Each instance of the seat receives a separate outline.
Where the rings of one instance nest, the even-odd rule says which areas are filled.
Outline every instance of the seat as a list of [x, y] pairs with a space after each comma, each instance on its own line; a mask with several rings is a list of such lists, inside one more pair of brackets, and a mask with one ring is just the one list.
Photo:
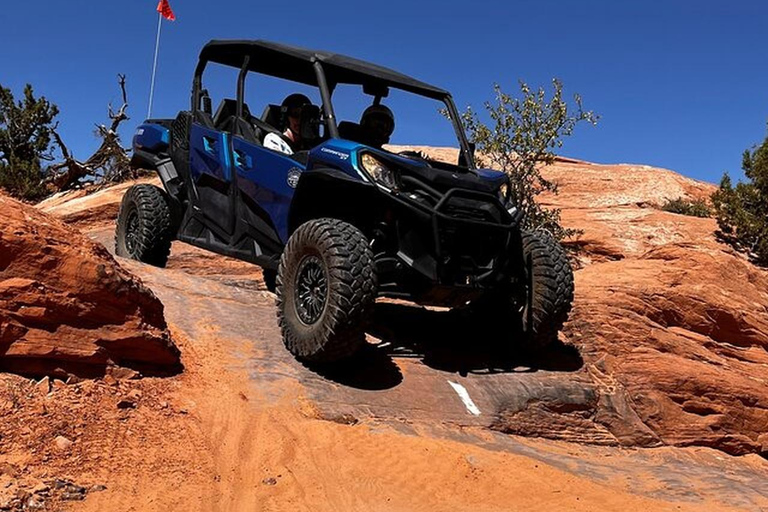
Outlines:
[[280, 135], [282, 132], [271, 125], [256, 117], [251, 117], [250, 122], [253, 126], [260, 130], [261, 134], [261, 141], [263, 142], [264, 137], [269, 133], [275, 133]]
[[253, 117], [250, 112], [249, 107], [244, 102], [242, 112], [242, 118], [237, 118], [237, 101], [233, 99], [224, 99], [218, 107], [216, 113], [213, 118], [213, 124], [216, 130], [228, 132], [242, 137], [250, 142], [260, 144], [262, 139], [262, 134], [260, 129], [253, 126], [250, 121]]
[[209, 129], [216, 129], [211, 114], [198, 109], [195, 119], [196, 122]]
[[213, 118], [214, 127], [219, 130], [221, 130], [224, 123], [228, 122], [230, 118], [236, 115], [237, 109], [237, 101], [233, 99], [223, 99], [219, 105]]
[[340, 138], [356, 142], [362, 143], [362, 139], [361, 126], [357, 123], [352, 122], [348, 121], [343, 121], [339, 123], [338, 128]]
[[285, 130], [285, 115], [283, 107], [278, 105], [270, 104], [266, 106], [261, 118], [261, 121], [272, 127], [276, 130], [281, 133]]
[[201, 108], [196, 111], [195, 121], [200, 124], [209, 129], [215, 129], [211, 108], [211, 100], [207, 89], [203, 89], [201, 92]]

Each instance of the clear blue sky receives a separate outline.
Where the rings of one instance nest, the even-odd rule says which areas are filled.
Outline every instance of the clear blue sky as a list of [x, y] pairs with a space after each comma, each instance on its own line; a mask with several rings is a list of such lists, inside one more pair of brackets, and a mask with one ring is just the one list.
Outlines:
[[[619, 1], [479, 0], [472, 2], [392, 0], [371, 5], [347, 0], [318, 2], [247, 0], [170, 0], [178, 21], [164, 24], [154, 114], [169, 117], [188, 106], [191, 76], [200, 47], [211, 38], [264, 38], [344, 53], [382, 64], [451, 90], [460, 108], [468, 104], [479, 106], [491, 96], [494, 81], [511, 90], [521, 78], [534, 85], [546, 85], [553, 76], [563, 80], [567, 93], [580, 92], [586, 105], [603, 116], [597, 128], [582, 126], [566, 144], [563, 154], [593, 161], [642, 163], [669, 168], [697, 178], [716, 182], [725, 169], [740, 176], [741, 151], [765, 138], [768, 114], [768, 1], [677, 0], [632, 2]], [[84, 158], [94, 149], [93, 123], [105, 121], [107, 101], [119, 102], [116, 73], [127, 73], [131, 121], [125, 124], [121, 134], [128, 143], [135, 126], [146, 114], [156, 22], [156, 0], [31, 0], [4, 4], [0, 37], [0, 84], [19, 93], [26, 82], [60, 106], [61, 132], [77, 155]], [[444, 131], [428, 131], [409, 121], [409, 112], [398, 112], [397, 141], [440, 145], [453, 143]]]

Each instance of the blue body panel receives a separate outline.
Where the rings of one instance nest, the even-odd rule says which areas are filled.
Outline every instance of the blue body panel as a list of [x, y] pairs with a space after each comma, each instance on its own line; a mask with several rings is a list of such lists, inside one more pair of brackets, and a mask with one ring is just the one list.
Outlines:
[[215, 131], [193, 123], [190, 128], [189, 155], [189, 167], [190, 177], [195, 186], [196, 196], [195, 200], [199, 202], [202, 213], [212, 223], [228, 234], [233, 233], [235, 223], [234, 210], [231, 199], [232, 187], [232, 171], [230, 137], [228, 133]]
[[251, 199], [265, 211], [271, 219], [277, 233], [283, 243], [287, 243], [288, 237], [288, 220], [294, 189], [289, 185], [288, 174], [305, 171], [305, 167], [282, 153], [270, 150], [237, 137], [232, 137], [233, 160], [237, 184], [240, 191]]
[[338, 169], [353, 177], [366, 181], [368, 181], [367, 175], [357, 170], [358, 152], [362, 149], [367, 149], [367, 147], [358, 143], [342, 139], [330, 139], [310, 151], [308, 169], [324, 167], [329, 167]]
[[[403, 165], [428, 167], [429, 163], [395, 155], [355, 142], [343, 139], [330, 139], [315, 147], [309, 153], [306, 166], [283, 154], [234, 136], [193, 123], [190, 128], [190, 146], [189, 161], [190, 177], [195, 184], [199, 184], [205, 175], [227, 188], [234, 186], [263, 210], [269, 217], [282, 243], [287, 243], [289, 232], [288, 220], [295, 188], [289, 184], [289, 174], [295, 178], [295, 174], [318, 168], [332, 168], [340, 170], [354, 179], [370, 183], [370, 178], [359, 167], [359, 153], [363, 151], [385, 154], [389, 160], [402, 161]], [[169, 146], [170, 133], [168, 128], [155, 123], [144, 123], [138, 127], [133, 139], [134, 148], [153, 153], [166, 152]], [[475, 172], [481, 179], [500, 186], [506, 181], [505, 173], [488, 169], [480, 169]], [[225, 228], [234, 226], [234, 211], [203, 212]]]
[[[317, 167], [333, 167], [341, 170], [353, 177], [368, 181], [367, 175], [358, 168], [358, 154], [362, 151], [385, 154], [387, 159], [402, 162], [402, 164], [411, 167], [417, 166], [428, 167], [429, 163], [425, 161], [417, 160], [382, 151], [359, 143], [341, 139], [331, 139], [318, 146], [311, 151], [308, 167], [310, 169]], [[502, 172], [490, 169], [479, 169], [475, 172], [483, 180], [492, 183], [495, 188], [500, 187], [506, 180], [506, 175]]]
[[162, 126], [157, 124], [145, 123], [137, 127], [133, 140], [133, 147], [135, 148], [154, 153], [167, 151], [169, 145], [170, 135], [168, 128]]
[[192, 180], [197, 182], [203, 174], [209, 174], [220, 181], [230, 182], [232, 176], [231, 159], [229, 143], [229, 134], [209, 129], [197, 124], [192, 124], [190, 131], [190, 172]]
[[506, 174], [500, 171], [489, 169], [479, 169], [475, 172], [477, 172], [478, 176], [484, 180], [494, 183], [496, 187], [499, 187], [506, 182]]

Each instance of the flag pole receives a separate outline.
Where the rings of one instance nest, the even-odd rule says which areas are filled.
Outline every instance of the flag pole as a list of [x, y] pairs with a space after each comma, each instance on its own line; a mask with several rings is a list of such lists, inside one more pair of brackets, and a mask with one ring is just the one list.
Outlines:
[[148, 106], [148, 111], [147, 118], [151, 118], [152, 107], [154, 90], [157, 64], [159, 48], [160, 38], [162, 19], [162, 13], [158, 11], [158, 21], [155, 47], [151, 80], [150, 92]]

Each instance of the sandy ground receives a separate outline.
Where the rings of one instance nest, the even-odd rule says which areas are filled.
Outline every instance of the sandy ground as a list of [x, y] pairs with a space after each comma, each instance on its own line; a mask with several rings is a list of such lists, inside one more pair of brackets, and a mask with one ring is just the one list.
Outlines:
[[[530, 458], [451, 441], [403, 435], [385, 427], [373, 428], [364, 424], [348, 425], [316, 419], [312, 405], [302, 398], [301, 388], [283, 389], [283, 397], [275, 403], [262, 399], [246, 377], [227, 368], [227, 363], [237, 364], [219, 349], [214, 333], [204, 339], [180, 340], [188, 372], [170, 382], [149, 381], [117, 385], [145, 390], [136, 409], [115, 418], [104, 418], [103, 430], [88, 433], [81, 441], [88, 453], [96, 453], [77, 478], [106, 485], [107, 490], [92, 494], [72, 510], [94, 511], [107, 510], [139, 511], [143, 510], [386, 511], [421, 510], [701, 510], [702, 504], [657, 500], [636, 495], [622, 480], [600, 483], [553, 467]], [[707, 502], [706, 510], [728, 510], [725, 506]], [[170, 404], [157, 404], [165, 395]]]

